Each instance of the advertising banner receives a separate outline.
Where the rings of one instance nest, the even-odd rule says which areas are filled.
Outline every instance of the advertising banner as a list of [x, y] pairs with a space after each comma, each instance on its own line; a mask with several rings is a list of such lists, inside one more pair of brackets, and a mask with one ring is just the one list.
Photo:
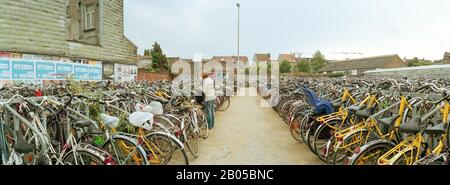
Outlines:
[[66, 62], [52, 61], [42, 60], [22, 59], [4, 58], [0, 58], [0, 80], [22, 80], [31, 81], [54, 80], [65, 80], [67, 76], [72, 76], [75, 80], [88, 81], [98, 81], [102, 80], [103, 71], [103, 67], [100, 61], [93, 65], [81, 64], [77, 64]]
[[4, 60], [0, 59], [0, 79], [10, 79], [11, 75], [10, 76], [11, 72], [11, 65], [9, 60]]
[[64, 79], [65, 77], [73, 74], [73, 64], [69, 63], [56, 63], [56, 69], [57, 79]]
[[89, 80], [89, 67], [85, 65], [74, 65], [74, 78], [77, 80]]
[[90, 66], [89, 69], [89, 80], [102, 80], [102, 67], [100, 66]]
[[12, 77], [13, 79], [22, 80], [34, 80], [35, 78], [35, 62], [31, 61], [13, 61], [12, 64]]
[[55, 75], [55, 63], [53, 62], [37, 61], [36, 64], [36, 79], [41, 80], [53, 80], [56, 78]]
[[127, 81], [127, 82], [131, 81], [135, 81], [137, 77], [138, 70], [136, 65], [129, 65], [119, 64], [115, 64], [114, 67], [114, 73], [115, 81]]
[[103, 63], [103, 80], [114, 80], [114, 64]]

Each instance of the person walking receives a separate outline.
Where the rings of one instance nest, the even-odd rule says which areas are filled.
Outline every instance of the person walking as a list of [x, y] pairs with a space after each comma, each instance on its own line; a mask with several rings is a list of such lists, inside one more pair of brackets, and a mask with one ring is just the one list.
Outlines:
[[214, 112], [215, 100], [216, 100], [214, 84], [213, 75], [215, 74], [211, 73], [204, 73], [202, 74], [203, 82], [203, 92], [205, 97], [204, 97], [206, 113], [208, 125], [208, 128], [211, 129], [214, 127], [214, 123], [215, 119], [214, 116]]

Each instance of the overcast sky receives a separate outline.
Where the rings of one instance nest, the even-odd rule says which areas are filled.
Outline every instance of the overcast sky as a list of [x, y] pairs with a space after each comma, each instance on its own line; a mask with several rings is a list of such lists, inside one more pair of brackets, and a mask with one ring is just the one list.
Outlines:
[[[254, 53], [261, 52], [269, 52], [275, 60], [279, 53], [299, 52], [308, 57], [316, 50], [323, 51], [327, 59], [337, 59], [361, 57], [389, 54], [398, 54], [402, 57], [415, 57], [433, 59], [442, 59], [445, 51], [450, 51], [450, 0], [435, 0], [431, 1], [421, 0], [242, 0], [238, 1], [232, 0], [125, 0], [125, 33], [139, 48], [139, 53], [148, 48], [156, 41], [160, 43], [165, 53], [169, 56], [180, 56], [186, 58], [192, 58], [195, 53], [203, 53], [204, 57], [210, 57], [216, 55], [237, 55], [237, 2], [241, 3], [241, 54], [252, 58]], [[350, 52], [363, 53], [362, 55], [342, 55], [341, 52]]]

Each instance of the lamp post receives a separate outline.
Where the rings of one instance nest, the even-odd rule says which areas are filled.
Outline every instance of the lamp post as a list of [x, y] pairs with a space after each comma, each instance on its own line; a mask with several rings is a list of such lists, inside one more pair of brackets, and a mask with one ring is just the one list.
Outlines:
[[237, 42], [237, 58], [238, 56], [237, 60], [239, 63], [240, 55], [240, 5], [241, 4], [237, 3], [238, 13], [238, 27]]
[[238, 89], [237, 78], [238, 78], [237, 75], [239, 74], [240, 66], [240, 33], [240, 4], [238, 3], [236, 4], [238, 11], [238, 16], [237, 37], [237, 65], [235, 65], [236, 72], [236, 74], [234, 69], [233, 71], [234, 75], [233, 75], [235, 79], [234, 78], [235, 84], [234, 93], [237, 94], [237, 87]]

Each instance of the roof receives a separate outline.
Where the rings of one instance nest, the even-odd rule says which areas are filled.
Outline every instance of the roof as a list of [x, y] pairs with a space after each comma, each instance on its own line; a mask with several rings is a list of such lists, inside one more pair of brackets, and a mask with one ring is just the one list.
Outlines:
[[446, 64], [442, 65], [431, 65], [425, 66], [409, 67], [395, 68], [385, 69], [381, 69], [369, 71], [364, 72], [366, 73], [371, 73], [388, 72], [406, 71], [427, 70], [429, 70], [438, 69], [442, 70], [443, 69], [450, 69], [450, 64]]
[[[319, 70], [319, 72], [334, 71], [338, 71], [356, 69], [366, 69], [383, 68], [402, 67], [403, 63], [401, 59], [398, 55], [394, 54], [395, 55], [388, 55], [378, 56], [363, 58], [351, 59], [339, 61], [331, 62], [326, 65], [326, 66]], [[396, 64], [389, 67], [386, 67], [386, 66], [392, 64]]]
[[[211, 59], [219, 62], [223, 61], [228, 62], [236, 62], [237, 60], [237, 56], [215, 56]], [[239, 61], [241, 61], [245, 63], [248, 63], [249, 61], [247, 56], [240, 56], [239, 59]]]
[[281, 61], [296, 62], [296, 57], [292, 54], [279, 54], [278, 61], [283, 62]]
[[257, 61], [264, 61], [268, 62], [271, 61], [271, 57], [269, 52], [268, 54], [255, 54], [254, 56], [254, 60]]

